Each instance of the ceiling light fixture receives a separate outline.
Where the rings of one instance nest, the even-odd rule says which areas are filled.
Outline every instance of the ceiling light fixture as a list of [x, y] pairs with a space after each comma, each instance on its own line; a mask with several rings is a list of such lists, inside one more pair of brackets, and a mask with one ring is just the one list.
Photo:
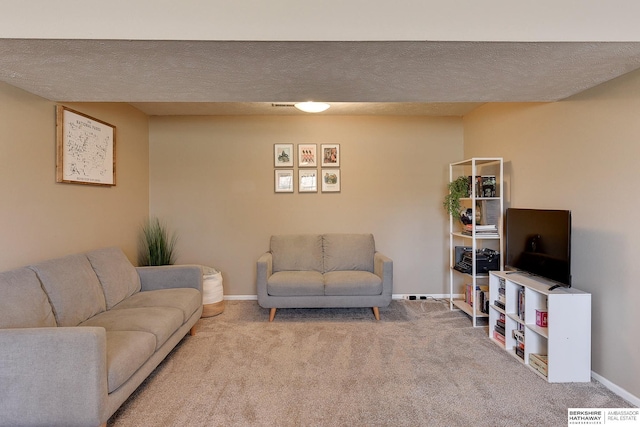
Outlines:
[[317, 113], [322, 112], [328, 109], [330, 105], [326, 103], [309, 101], [310, 102], [305, 102], [295, 103], [294, 106], [298, 109], [305, 112], [310, 113]]

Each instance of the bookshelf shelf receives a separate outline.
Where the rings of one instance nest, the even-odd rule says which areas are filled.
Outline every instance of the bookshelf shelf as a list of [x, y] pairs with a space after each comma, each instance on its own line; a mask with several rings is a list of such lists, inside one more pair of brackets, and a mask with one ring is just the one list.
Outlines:
[[[495, 269], [503, 270], [502, 257], [503, 239], [502, 234], [503, 210], [503, 158], [473, 158], [459, 162], [449, 164], [449, 178], [451, 183], [461, 176], [469, 177], [470, 197], [460, 198], [461, 205], [470, 210], [471, 218], [475, 219], [466, 230], [459, 219], [449, 216], [449, 247], [450, 263], [449, 286], [449, 302], [451, 310], [458, 309], [467, 314], [471, 319], [474, 327], [487, 325], [485, 320], [479, 326], [478, 319], [488, 319], [488, 307], [483, 296], [488, 296], [488, 274], [478, 260], [478, 249], [486, 249], [496, 251], [499, 258]], [[459, 249], [465, 249], [472, 256], [466, 258], [467, 272], [455, 268], [463, 256]], [[462, 300], [458, 299], [461, 294], [466, 297]]]
[[[548, 382], [589, 382], [591, 378], [591, 295], [575, 288], [560, 288], [548, 291], [554, 283], [543, 279], [510, 272], [492, 271], [489, 275], [489, 338]], [[548, 312], [547, 327], [539, 326], [536, 322], [536, 310]], [[543, 355], [545, 360], [543, 364], [546, 375], [536, 368], [540, 359], [537, 355]], [[496, 331], [499, 331], [504, 324], [504, 345], [496, 337]], [[521, 331], [524, 338], [522, 346], [516, 335], [513, 331]], [[516, 348], [522, 348], [522, 358], [516, 354]], [[500, 308], [495, 301], [500, 301], [505, 305], [505, 309]]]
[[[472, 306], [463, 300], [455, 299], [453, 301], [453, 305], [467, 314], [467, 315], [472, 316], [474, 315], [473, 308]], [[490, 314], [482, 312], [475, 313], [475, 317], [476, 316], [480, 318], [488, 318]]]

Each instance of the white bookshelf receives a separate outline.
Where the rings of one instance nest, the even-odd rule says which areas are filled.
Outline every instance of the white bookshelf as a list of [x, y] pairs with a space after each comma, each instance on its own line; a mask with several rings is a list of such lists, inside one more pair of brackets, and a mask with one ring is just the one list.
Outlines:
[[[469, 197], [461, 199], [461, 204], [466, 208], [471, 208], [473, 217], [476, 218], [478, 206], [484, 204], [491, 205], [495, 214], [490, 223], [497, 227], [497, 235], [483, 235], [477, 231], [475, 222], [470, 235], [462, 233], [461, 224], [459, 218], [449, 217], [449, 251], [450, 265], [449, 286], [450, 296], [449, 301], [450, 309], [460, 309], [470, 317], [474, 327], [486, 325], [486, 321], [481, 324], [477, 320], [488, 318], [488, 314], [481, 311], [477, 304], [470, 305], [463, 299], [456, 298], [467, 284], [472, 285], [472, 289], [488, 285], [488, 274], [476, 274], [476, 250], [486, 247], [498, 251], [500, 255], [499, 268], [503, 268], [502, 250], [503, 246], [502, 228], [503, 216], [503, 190], [502, 186], [503, 174], [503, 158], [473, 158], [449, 164], [449, 182], [455, 181], [459, 176], [469, 176], [473, 177], [489, 175], [496, 177], [496, 194], [492, 197], [484, 197], [475, 185], [471, 185], [471, 193]], [[471, 248], [473, 254], [472, 261], [472, 274], [461, 273], [453, 268], [456, 262], [455, 253], [456, 246]], [[481, 223], [487, 224], [485, 217]]]
[[[561, 287], [548, 291], [554, 283], [538, 277], [516, 272], [495, 271], [490, 273], [489, 282], [491, 302], [489, 312], [489, 338], [519, 361], [549, 382], [589, 382], [591, 378], [591, 295], [578, 289]], [[547, 355], [548, 360], [546, 376], [529, 364], [531, 353]], [[524, 360], [515, 354], [517, 343], [511, 332], [517, 328], [521, 324], [524, 331]], [[494, 338], [494, 332], [501, 313], [505, 318], [505, 344]], [[536, 325], [536, 309], [546, 309], [548, 314], [548, 326], [543, 327]], [[494, 302], [498, 297], [501, 280], [505, 288], [505, 309], [498, 307]], [[518, 293], [520, 289], [524, 289], [524, 320], [518, 314]]]

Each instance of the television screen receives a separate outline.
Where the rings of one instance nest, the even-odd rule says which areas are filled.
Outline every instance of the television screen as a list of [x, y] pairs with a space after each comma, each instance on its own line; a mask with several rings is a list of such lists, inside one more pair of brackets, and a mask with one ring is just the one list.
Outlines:
[[505, 223], [505, 238], [506, 242], [505, 253], [505, 268], [522, 271], [551, 280], [567, 287], [571, 286], [571, 211], [565, 210], [549, 210], [510, 208], [506, 210]]

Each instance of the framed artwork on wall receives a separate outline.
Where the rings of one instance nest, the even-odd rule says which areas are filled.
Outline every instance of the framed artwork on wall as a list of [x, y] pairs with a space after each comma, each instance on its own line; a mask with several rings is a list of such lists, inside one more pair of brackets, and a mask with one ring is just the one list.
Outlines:
[[298, 167], [317, 167], [317, 144], [298, 144]]
[[321, 147], [322, 164], [320, 165], [323, 167], [340, 167], [340, 148], [339, 144], [322, 144]]
[[317, 169], [298, 169], [299, 181], [298, 192], [318, 192], [317, 179]]
[[321, 183], [322, 192], [340, 192], [341, 184], [340, 169], [321, 169]]
[[73, 183], [104, 186], [116, 186], [116, 177], [115, 126], [66, 107], [58, 105], [56, 109], [56, 181], [63, 183]]
[[294, 173], [293, 169], [275, 169], [275, 193], [292, 193], [294, 190]]
[[274, 144], [274, 167], [293, 167], [294, 163], [294, 148], [293, 144]]

